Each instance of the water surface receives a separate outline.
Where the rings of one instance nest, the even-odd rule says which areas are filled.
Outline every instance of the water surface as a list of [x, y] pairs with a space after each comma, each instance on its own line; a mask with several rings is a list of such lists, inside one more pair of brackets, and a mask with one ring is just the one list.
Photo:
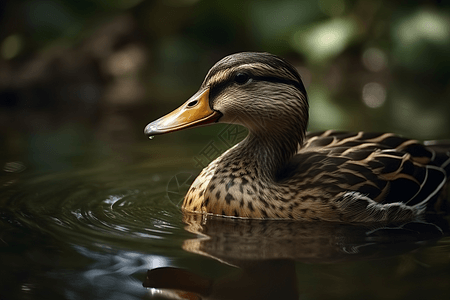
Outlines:
[[384, 228], [286, 222], [254, 222], [207, 218], [183, 214], [178, 205], [189, 183], [200, 170], [199, 161], [205, 142], [182, 144], [162, 138], [109, 151], [99, 151], [99, 144], [87, 144], [75, 155], [54, 158], [53, 163], [59, 167], [45, 167], [33, 165], [32, 160], [6, 161], [1, 179], [0, 204], [0, 260], [2, 265], [0, 299], [180, 299], [309, 299], [407, 299], [444, 298], [450, 291], [450, 239], [434, 225], [407, 224], [399, 228]]

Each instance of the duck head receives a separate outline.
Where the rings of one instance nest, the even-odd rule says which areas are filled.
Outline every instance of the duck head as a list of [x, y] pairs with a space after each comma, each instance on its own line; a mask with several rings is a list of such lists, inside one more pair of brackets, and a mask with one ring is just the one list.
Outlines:
[[210, 69], [199, 90], [187, 101], [177, 109], [146, 126], [144, 132], [150, 136], [213, 123], [225, 123], [242, 125], [248, 128], [251, 133], [266, 135], [271, 132], [275, 135], [286, 135], [290, 133], [298, 136], [298, 142], [302, 142], [306, 130], [308, 118], [308, 103], [305, 88], [298, 73], [294, 67], [280, 57], [267, 53], [244, 52], [231, 55], [224, 58], [218, 62]]

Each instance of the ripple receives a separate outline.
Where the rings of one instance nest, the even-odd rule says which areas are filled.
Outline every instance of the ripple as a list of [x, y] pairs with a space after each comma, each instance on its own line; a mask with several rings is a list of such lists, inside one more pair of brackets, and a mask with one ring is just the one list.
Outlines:
[[115, 178], [103, 179], [96, 174], [89, 176], [60, 176], [56, 175], [19, 181], [0, 193], [15, 196], [7, 198], [7, 205], [1, 205], [7, 208], [10, 221], [15, 220], [23, 226], [49, 233], [71, 244], [86, 246], [112, 244], [119, 247], [128, 247], [131, 243], [166, 247], [170, 244], [179, 246], [188, 235], [183, 228], [180, 208], [174, 205], [166, 198], [165, 185], [171, 178], [171, 174], [158, 174], [159, 181], [151, 180], [151, 174], [148, 181], [142, 180], [142, 173], [131, 176], [124, 174], [120, 174]]

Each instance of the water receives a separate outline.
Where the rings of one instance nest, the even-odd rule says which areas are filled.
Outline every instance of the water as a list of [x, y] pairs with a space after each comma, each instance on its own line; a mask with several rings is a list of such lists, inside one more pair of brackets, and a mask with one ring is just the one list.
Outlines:
[[202, 148], [202, 144], [193, 144], [189, 147], [171, 143], [162, 138], [155, 142], [134, 145], [104, 154], [97, 154], [97, 144], [86, 145], [82, 154], [63, 158], [54, 158], [64, 167], [54, 170], [29, 166], [30, 162], [12, 161], [5, 163], [0, 183], [0, 257], [1, 264], [0, 299], [181, 299], [274, 299], [406, 299], [445, 298], [450, 291], [450, 239], [434, 225], [418, 224], [407, 224], [401, 228], [378, 229], [374, 227], [363, 227], [328, 224], [305, 224], [293, 222], [261, 222], [207, 218], [181, 213], [180, 201], [189, 184], [200, 170], [193, 159]]

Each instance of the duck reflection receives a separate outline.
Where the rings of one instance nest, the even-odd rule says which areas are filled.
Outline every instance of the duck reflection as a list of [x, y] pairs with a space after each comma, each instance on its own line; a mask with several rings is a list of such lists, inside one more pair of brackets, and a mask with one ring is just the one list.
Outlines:
[[184, 214], [187, 231], [197, 234], [197, 238], [186, 240], [183, 245], [184, 250], [213, 258], [223, 263], [237, 267], [237, 272], [215, 280], [203, 277], [186, 270], [175, 268], [157, 268], [148, 271], [144, 286], [151, 288], [152, 294], [168, 299], [299, 299], [299, 293], [295, 265], [295, 261], [307, 263], [331, 263], [382, 258], [409, 252], [426, 244], [434, 242], [448, 232], [445, 220], [435, 219], [425, 222], [413, 222], [388, 226], [335, 224], [331, 223], [307, 223], [287, 221], [267, 221], [232, 219], [219, 217], [203, 216], [196, 214]]

